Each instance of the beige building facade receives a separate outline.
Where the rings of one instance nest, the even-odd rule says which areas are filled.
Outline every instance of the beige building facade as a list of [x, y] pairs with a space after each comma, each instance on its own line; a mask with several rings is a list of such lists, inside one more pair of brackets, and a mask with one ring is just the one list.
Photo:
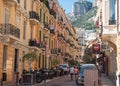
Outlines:
[[99, 26], [100, 24], [99, 28], [101, 29], [102, 33], [101, 37], [102, 43], [103, 44], [107, 47], [103, 47], [105, 48], [101, 50], [104, 51], [107, 58], [107, 73], [111, 78], [116, 85], [117, 86], [119, 86], [119, 81], [118, 74], [120, 73], [119, 62], [119, 37], [120, 39], [119, 34], [119, 7], [120, 9], [119, 4], [119, 0], [98, 0], [100, 8], [99, 6], [98, 16], [99, 14]]
[[[17, 73], [20, 79], [20, 77], [23, 69], [29, 70], [29, 63], [26, 59], [23, 65], [23, 59], [22, 57], [26, 54], [31, 52], [35, 52], [37, 56], [37, 60], [32, 61], [32, 69], [34, 70], [45, 67], [46, 68], [51, 68], [59, 64], [65, 63], [70, 59], [74, 57], [75, 59], [79, 54], [78, 47], [78, 37], [76, 33], [75, 29], [67, 18], [64, 11], [56, 0], [54, 0], [51, 2], [48, 0], [0, 0], [0, 49], [1, 47], [0, 56], [0, 78], [2, 78], [4, 82], [16, 82], [17, 75]], [[59, 62], [60, 63], [55, 63], [54, 60], [58, 60]]]

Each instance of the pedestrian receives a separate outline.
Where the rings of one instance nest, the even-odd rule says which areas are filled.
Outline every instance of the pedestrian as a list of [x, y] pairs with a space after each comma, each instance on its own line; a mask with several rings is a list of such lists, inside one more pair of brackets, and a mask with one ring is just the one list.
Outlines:
[[72, 65], [70, 68], [70, 72], [71, 80], [73, 80], [74, 68]]
[[78, 68], [76, 66], [74, 69], [75, 79], [78, 74]]
[[101, 74], [103, 70], [103, 66], [101, 65], [102, 64], [98, 65], [98, 73], [101, 78]]

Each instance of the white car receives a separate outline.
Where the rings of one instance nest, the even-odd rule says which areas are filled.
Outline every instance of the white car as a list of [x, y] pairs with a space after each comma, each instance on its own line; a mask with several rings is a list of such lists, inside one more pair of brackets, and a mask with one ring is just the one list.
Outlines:
[[69, 68], [68, 64], [62, 64], [58, 66], [63, 69], [64, 73], [64, 74], [68, 74], [69, 72]]

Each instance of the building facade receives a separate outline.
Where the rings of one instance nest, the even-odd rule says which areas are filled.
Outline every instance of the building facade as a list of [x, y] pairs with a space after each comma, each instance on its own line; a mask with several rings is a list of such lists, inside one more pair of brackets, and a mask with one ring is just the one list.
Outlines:
[[[0, 0], [0, 49], [1, 47], [0, 56], [0, 64], [1, 62], [0, 71], [0, 78], [1, 78], [6, 82], [11, 82], [15, 83], [18, 75], [20, 79], [20, 77], [23, 69], [28, 70], [30, 65], [28, 60], [24, 60], [24, 63], [23, 60], [23, 56], [28, 53], [33, 52], [35, 52], [37, 56], [36, 61], [35, 59], [32, 63], [32, 69], [35, 70], [41, 68], [50, 68], [56, 66], [57, 64], [61, 64], [66, 62], [71, 58], [76, 57], [79, 55], [78, 48], [78, 37], [74, 28], [69, 21], [66, 16], [64, 11], [56, 0], [50, 0], [52, 1], [46, 0]], [[57, 63], [53, 60], [59, 60], [59, 63]]]

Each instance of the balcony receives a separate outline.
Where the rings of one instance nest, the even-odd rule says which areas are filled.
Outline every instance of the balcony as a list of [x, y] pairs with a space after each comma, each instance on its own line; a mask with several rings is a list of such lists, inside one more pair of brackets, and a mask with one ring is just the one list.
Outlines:
[[116, 25], [116, 20], [109, 20], [109, 25]]
[[50, 29], [49, 24], [48, 23], [44, 23], [44, 28], [48, 29], [49, 31]]
[[57, 54], [57, 50], [55, 49], [51, 49], [51, 54]]
[[64, 36], [62, 34], [58, 34], [59, 39], [60, 38], [65, 42], [66, 41]]
[[29, 46], [33, 47], [42, 48], [46, 48], [45, 44], [43, 42], [37, 43], [37, 40], [35, 39], [30, 39], [28, 45], [29, 43]]
[[56, 12], [51, 9], [49, 9], [50, 14], [53, 15], [53, 16], [56, 20]]
[[51, 54], [57, 54], [61, 53], [61, 49], [57, 48], [53, 49], [51, 49]]
[[20, 29], [11, 24], [0, 24], [0, 33], [4, 35], [10, 35], [17, 38], [20, 38]]
[[20, 3], [20, 0], [4, 0], [7, 4], [12, 5], [19, 3]]
[[30, 11], [29, 14], [30, 20], [33, 22], [38, 22], [36, 23], [40, 22], [40, 18], [38, 14], [39, 13], [37, 13], [34, 11]]
[[52, 34], [55, 34], [55, 30], [53, 29], [54, 30], [50, 30], [51, 35]]

